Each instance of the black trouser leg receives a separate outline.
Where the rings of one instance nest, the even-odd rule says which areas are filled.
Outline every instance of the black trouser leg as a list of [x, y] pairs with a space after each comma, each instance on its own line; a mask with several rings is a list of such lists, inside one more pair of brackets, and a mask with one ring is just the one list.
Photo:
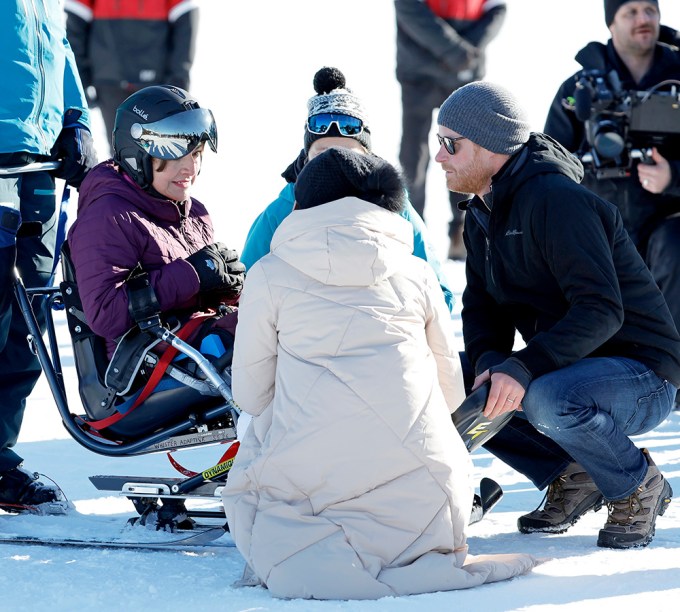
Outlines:
[[424, 83], [402, 83], [402, 134], [399, 157], [400, 162], [409, 187], [409, 195], [411, 203], [420, 216], [424, 216], [427, 171], [430, 159], [429, 136], [432, 124], [433, 110], [438, 107], [446, 96], [442, 97], [439, 89]]
[[[22, 422], [26, 399], [34, 387], [41, 373], [39, 362], [30, 350], [26, 338], [28, 331], [22, 314], [15, 300], [11, 298], [0, 316], [0, 471], [11, 469], [20, 463], [21, 459], [11, 448], [16, 443]], [[27, 288], [47, 285], [50, 281], [53, 265], [57, 221], [54, 179], [48, 173], [40, 172], [21, 175], [13, 179], [20, 202], [22, 222], [17, 238], [17, 255], [16, 266]], [[40, 325], [44, 331], [44, 320], [41, 307], [41, 301], [36, 299], [32, 304]], [[12, 294], [12, 285], [2, 289]]]
[[680, 218], [674, 217], [664, 221], [650, 236], [647, 247], [646, 262], [657, 284], [661, 290], [665, 298], [672, 316], [679, 331], [680, 331]]
[[112, 144], [112, 136], [115, 123], [115, 117], [117, 109], [124, 100], [135, 92], [125, 90], [116, 85], [96, 85], [98, 105], [104, 121], [109, 146], [113, 149]]

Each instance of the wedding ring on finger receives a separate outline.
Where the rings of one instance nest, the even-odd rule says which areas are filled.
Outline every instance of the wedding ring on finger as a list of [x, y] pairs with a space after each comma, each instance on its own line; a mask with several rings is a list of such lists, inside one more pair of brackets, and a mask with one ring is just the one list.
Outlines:
[[646, 187], [649, 185], [649, 181], [648, 179], [644, 179], [642, 182], [643, 186]]

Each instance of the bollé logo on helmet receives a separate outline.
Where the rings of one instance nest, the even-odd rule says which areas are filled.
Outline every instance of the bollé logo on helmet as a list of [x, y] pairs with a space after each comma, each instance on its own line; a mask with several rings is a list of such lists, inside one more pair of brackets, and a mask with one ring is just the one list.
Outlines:
[[132, 110], [142, 118], [145, 120], [148, 120], [148, 113], [134, 105]]

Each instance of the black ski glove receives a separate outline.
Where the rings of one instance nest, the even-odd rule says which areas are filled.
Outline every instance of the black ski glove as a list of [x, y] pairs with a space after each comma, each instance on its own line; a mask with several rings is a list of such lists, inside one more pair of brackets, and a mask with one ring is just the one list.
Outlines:
[[192, 265], [198, 274], [200, 285], [200, 294], [208, 293], [222, 296], [226, 298], [237, 298], [241, 292], [245, 276], [245, 266], [238, 259], [238, 254], [235, 250], [229, 249], [222, 243], [217, 242], [206, 246], [186, 258], [186, 261]]
[[65, 117], [65, 125], [59, 135], [51, 151], [51, 158], [61, 162], [60, 167], [53, 173], [56, 178], [62, 179], [68, 184], [78, 189], [88, 171], [97, 164], [97, 156], [91, 134], [87, 128], [76, 122], [80, 115], [79, 111], [68, 110]]

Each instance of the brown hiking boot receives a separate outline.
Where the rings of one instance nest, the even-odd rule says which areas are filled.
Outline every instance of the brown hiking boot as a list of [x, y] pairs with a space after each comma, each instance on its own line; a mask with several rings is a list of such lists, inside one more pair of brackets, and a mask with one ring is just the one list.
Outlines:
[[587, 512], [591, 510], [597, 512], [602, 507], [603, 497], [596, 485], [587, 473], [579, 464], [574, 462], [568, 465], [564, 473], [552, 482], [548, 487], [543, 508], [539, 507], [531, 513], [521, 516], [518, 520], [518, 528], [520, 532], [525, 533], [539, 532], [562, 533], [575, 523]]
[[643, 547], [651, 542], [655, 533], [655, 523], [657, 516], [663, 515], [672, 498], [672, 490], [670, 485], [661, 474], [646, 449], [642, 449], [649, 466], [642, 484], [629, 496], [621, 500], [607, 501], [609, 515], [604, 527], [599, 533], [597, 545], [601, 547], [620, 549]]

